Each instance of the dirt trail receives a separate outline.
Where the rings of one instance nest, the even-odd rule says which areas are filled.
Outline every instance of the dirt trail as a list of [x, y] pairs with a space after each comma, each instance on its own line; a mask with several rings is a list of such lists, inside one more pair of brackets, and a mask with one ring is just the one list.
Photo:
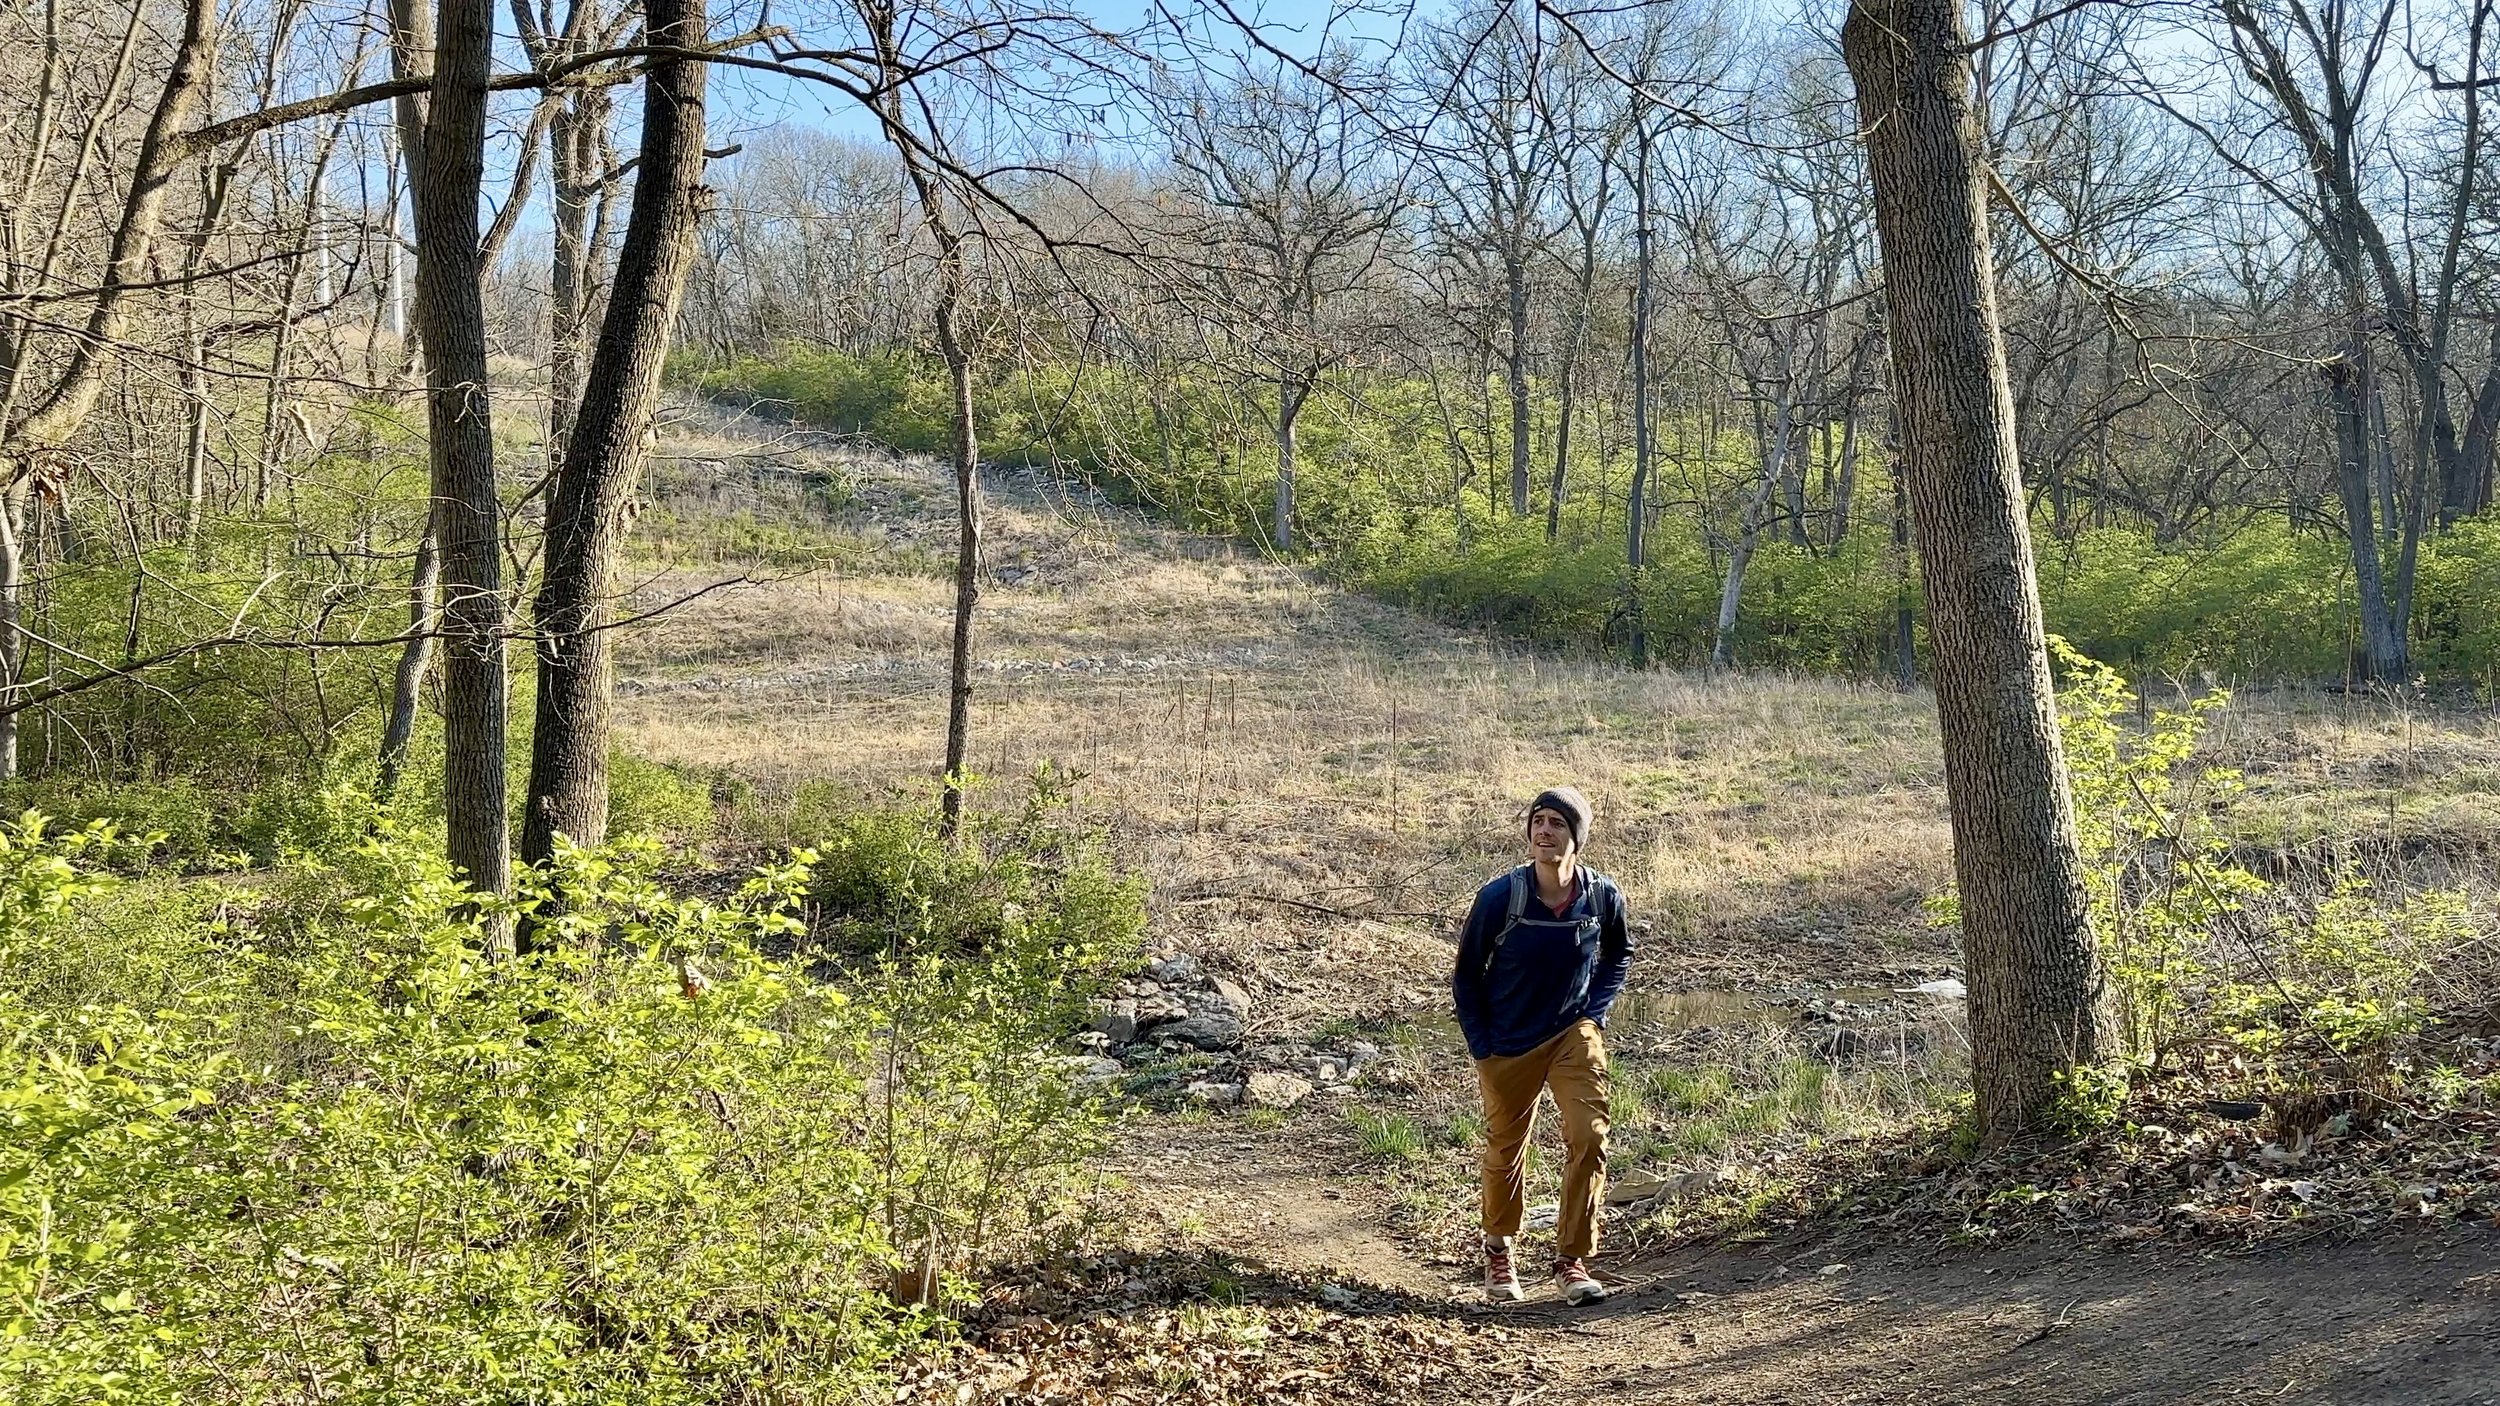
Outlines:
[[1465, 1267], [1424, 1265], [1407, 1242], [1380, 1229], [1385, 1210], [1372, 1181], [1298, 1142], [1215, 1125], [1188, 1130], [1151, 1156], [1123, 1163], [1142, 1200], [1221, 1251], [1250, 1263], [1309, 1273], [1374, 1290], [1343, 1306], [1360, 1315], [1505, 1324], [1531, 1359], [1479, 1378], [1480, 1400], [1498, 1402], [1837, 1406], [1978, 1401], [2016, 1406], [2257, 1401], [2345, 1406], [2451, 1406], [2500, 1402], [2500, 1235], [2486, 1230], [2392, 1230], [2355, 1242], [2318, 1241], [2255, 1252], [2200, 1255], [2170, 1245], [2129, 1253], [2061, 1242], [1951, 1249], [1832, 1232], [1745, 1245], [1702, 1245], [1600, 1265], [1617, 1290], [1605, 1306], [1570, 1310], [1539, 1285], [1520, 1306], [1485, 1304]]
[[[1348, 1015], [1414, 1021], [1436, 1008], [1445, 941], [1403, 913], [1444, 911], [1508, 846], [1504, 808], [1553, 775], [1577, 776], [1601, 801], [1611, 868], [1661, 925], [1635, 980], [1654, 991], [1803, 979], [1881, 983], [1949, 970], [1953, 959], [1918, 919], [1917, 899], [1943, 876], [1941, 790], [1925, 706], [1878, 690], [1788, 680], [1734, 692], [1703, 682], [1521, 657], [1115, 510], [999, 480], [975, 755], [998, 777], [1055, 756], [1091, 773], [1089, 794], [1153, 884], [1158, 943], [1189, 948], [1245, 982], [1260, 1004], [1253, 1038], [1299, 1038]], [[2208, 1256], [2171, 1244], [2130, 1252], [2045, 1239], [2003, 1248], [1956, 1248], [1835, 1233], [1599, 1262], [1623, 1288], [1601, 1309], [1485, 1305], [1468, 1264], [1433, 1256], [1453, 1242], [1448, 1204], [1431, 1234], [1314, 1101], [1268, 1124], [1231, 1114], [1145, 1115], [1124, 1132], [1113, 1167], [1130, 1208], [1165, 1239], [1300, 1275], [1348, 1325], [1506, 1324], [1508, 1357], [1472, 1364], [1460, 1399], [1501, 1403], [2165, 1403], [2169, 1402], [2500, 1403], [2500, 1230], [2387, 1230], [2365, 1239]], [[629, 661], [620, 712], [628, 740], [648, 754], [737, 769], [766, 784], [824, 775], [864, 789], [921, 784], [937, 748], [945, 590], [927, 574], [855, 566], [718, 599], [643, 636]], [[944, 535], [939, 480], [910, 466], [862, 471], [861, 493], [879, 541], [924, 550]], [[1414, 1065], [1442, 1112], [1465, 1103], [1463, 1062]], [[1342, 922], [1276, 901], [1299, 893], [1390, 921]], [[2362, 758], [2378, 743], [2355, 731], [2328, 740]], [[655, 576], [653, 595], [676, 591], [690, 572]]]

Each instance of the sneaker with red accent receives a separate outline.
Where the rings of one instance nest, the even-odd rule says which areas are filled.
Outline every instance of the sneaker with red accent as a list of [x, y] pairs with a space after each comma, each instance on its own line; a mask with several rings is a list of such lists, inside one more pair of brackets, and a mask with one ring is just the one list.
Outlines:
[[1496, 1302], [1520, 1302], [1524, 1297], [1524, 1291], [1518, 1279], [1511, 1250], [1506, 1240], [1488, 1239], [1485, 1244], [1486, 1261], [1485, 1290], [1488, 1300]]
[[1553, 1272], [1554, 1283], [1563, 1300], [1569, 1305], [1579, 1306], [1601, 1302], [1607, 1297], [1607, 1290], [1591, 1276], [1583, 1260], [1578, 1258], [1568, 1258], [1555, 1261]]

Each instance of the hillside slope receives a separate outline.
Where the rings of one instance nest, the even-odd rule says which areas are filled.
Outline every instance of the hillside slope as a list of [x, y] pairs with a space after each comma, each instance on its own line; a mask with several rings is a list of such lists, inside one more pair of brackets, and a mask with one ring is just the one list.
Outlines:
[[[1915, 1183], [1880, 1225], [1824, 1213], [1730, 1239], [1677, 1234], [1672, 1218], [1616, 1238], [1617, 1299], [1596, 1313], [1487, 1308], [1469, 1284], [1470, 1074], [1439, 1019], [1450, 949], [1444, 921], [1512, 858], [1522, 805], [1540, 786], [1568, 780], [1593, 796], [1599, 819], [1590, 852], [1652, 925], [1618, 1030], [1617, 1161], [1667, 1175], [1814, 1154], [1834, 1135], [1881, 1131], [1949, 1111], [1959, 1025], [1950, 1004], [1893, 990], [1959, 972], [1951, 942], [1922, 909], [1950, 872], [1934, 718], [1924, 697], [1843, 681], [1634, 673], [1473, 638], [1021, 473], [994, 475], [973, 746], [990, 805], [1014, 804], [1020, 776], [1047, 761], [1083, 774], [1077, 797], [1150, 883], [1158, 951], [1191, 954], [1250, 998], [1238, 1061], [1183, 1052], [1129, 1071], [1145, 1105], [1108, 1173], [1126, 1214], [1125, 1249], [1056, 1268], [1039, 1300], [1002, 1290], [960, 1358], [930, 1372], [929, 1399], [1677, 1401], [2500, 1401], [2500, 1232], [2451, 1220], [2242, 1253], [2092, 1234], [2033, 1234], [2006, 1248], [1946, 1247]], [[766, 790], [826, 779], [867, 794], [930, 795], [943, 735], [950, 491], [934, 467], [807, 442], [703, 413], [680, 425], [653, 497], [672, 525], [638, 589], [655, 602], [733, 574], [695, 548], [707, 520], [798, 545], [760, 580], [668, 615], [628, 646], [620, 716], [627, 745], [657, 759], [725, 771]], [[2499, 848], [2500, 733], [2488, 716], [2416, 717], [2298, 698], [2235, 708], [2211, 741], [2217, 757], [2246, 765], [2285, 863], [2314, 841], [2371, 826], [2435, 877], [2476, 869]], [[1184, 1079], [1329, 1059], [1358, 1040], [1385, 1049], [1363, 1088], [1326, 1088], [1285, 1110], [1236, 1111], [1177, 1096]], [[1755, 1128], [1691, 1087], [1760, 1077], [1774, 1099], [1809, 1089], [1818, 1111]]]

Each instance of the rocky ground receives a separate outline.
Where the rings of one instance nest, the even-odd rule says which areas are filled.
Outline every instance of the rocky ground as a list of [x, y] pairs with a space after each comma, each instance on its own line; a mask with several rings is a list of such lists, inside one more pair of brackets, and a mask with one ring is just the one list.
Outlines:
[[[1052, 759], [1085, 773], [1082, 800], [1151, 883], [1154, 955], [1059, 1058], [1125, 1113], [1108, 1177], [1125, 1229], [1069, 1258], [1009, 1272], [966, 1319], [960, 1344], [909, 1373], [904, 1401], [1835, 1402], [2500, 1402], [2500, 1117], [2475, 1100], [2281, 1106], [2235, 1096], [2227, 1052], [2145, 1090], [2120, 1124], [2076, 1147], [1970, 1156], [1949, 1141], [1965, 1056], [1955, 952], [1920, 906], [1946, 877], [1940, 768], [1925, 703], [1870, 686], [1789, 679], [1705, 680], [1538, 658], [1450, 631], [1017, 475], [998, 478], [974, 753], [994, 778]], [[699, 484], [758, 454], [789, 471], [769, 483], [838, 482], [824, 513], [793, 489], [775, 536], [819, 553], [641, 636], [620, 689], [625, 735], [647, 755], [726, 769], [765, 789], [826, 776], [872, 791], [925, 787], [942, 722], [944, 493], [924, 469], [754, 441], [756, 427], [701, 421], [677, 441]], [[1616, 876], [1647, 923], [1633, 989], [1608, 1036], [1616, 1062], [1617, 1202], [1600, 1271], [1617, 1289], [1603, 1309], [1486, 1305], [1473, 1283], [1471, 1080], [1441, 1012], [1452, 922], [1473, 885], [1508, 862], [1518, 803], [1550, 779], [1576, 779], [1599, 805], [1594, 860]], [[2351, 834], [2464, 874], [2500, 851], [2500, 724], [2278, 699], [2241, 711], [2213, 739], [2219, 758], [2245, 762], [2281, 868], [2313, 863], [2320, 838]], [[2441, 1031], [2439, 1067], [2467, 1085], [2500, 1072], [2500, 1024]], [[681, 592], [719, 567], [682, 559], [649, 570], [648, 593]]]

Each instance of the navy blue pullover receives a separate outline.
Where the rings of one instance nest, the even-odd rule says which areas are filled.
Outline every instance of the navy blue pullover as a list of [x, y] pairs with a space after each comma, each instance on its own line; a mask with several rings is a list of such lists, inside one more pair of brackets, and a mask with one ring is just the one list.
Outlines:
[[[1493, 880], [1478, 891], [1460, 939], [1453, 982], [1455, 1013], [1472, 1057], [1511, 1056], [1531, 1051], [1584, 1018], [1603, 1027], [1608, 1011], [1624, 985], [1633, 948], [1625, 901], [1613, 881], [1583, 866], [1579, 871], [1579, 893], [1559, 916], [1535, 895], [1533, 868], [1525, 867]], [[1488, 948], [1507, 920], [1511, 882], [1529, 885], [1520, 921], [1486, 963]]]

